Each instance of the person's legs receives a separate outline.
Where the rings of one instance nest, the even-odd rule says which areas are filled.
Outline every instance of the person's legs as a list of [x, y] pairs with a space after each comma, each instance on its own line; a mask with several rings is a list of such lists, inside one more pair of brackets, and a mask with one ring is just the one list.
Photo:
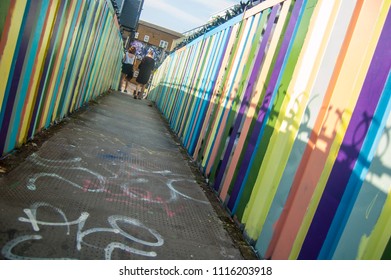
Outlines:
[[127, 76], [126, 75], [124, 81], [125, 79], [125, 83], [124, 92], [128, 92], [127, 91], [128, 82], [129, 80]]
[[139, 91], [137, 86], [137, 95], [138, 99], [142, 99], [145, 88], [145, 84], [141, 84], [141, 87]]
[[131, 83], [131, 79], [133, 78], [133, 71], [132, 67], [134, 66], [130, 66], [129, 72], [128, 73], [125, 78], [125, 92], [127, 92], [127, 89], [128, 85], [132, 84]]
[[121, 82], [119, 90], [121, 90], [123, 83], [125, 83], [124, 90], [124, 92], [127, 92], [128, 81], [130, 84], [130, 80], [133, 76], [133, 72], [132, 68], [133, 66], [128, 64], [124, 64], [123, 67], [123, 69], [121, 75]]
[[120, 84], [118, 90], [121, 91], [122, 91], [122, 85], [124, 80], [126, 76], [126, 74], [125, 73], [121, 73], [121, 75]]
[[137, 99], [138, 94], [139, 84], [140, 83], [136, 82], [136, 86], [133, 94], [134, 99]]
[[144, 84], [140, 84], [140, 83], [136, 81], [136, 89], [134, 91], [133, 95], [135, 99], [140, 99], [142, 98], [142, 94], [144, 90], [145, 86]]

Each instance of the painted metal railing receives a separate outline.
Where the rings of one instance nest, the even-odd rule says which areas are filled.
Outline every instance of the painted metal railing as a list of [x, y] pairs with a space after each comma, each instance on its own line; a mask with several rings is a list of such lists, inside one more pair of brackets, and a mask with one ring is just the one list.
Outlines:
[[41, 0], [1, 0], [0, 5], [0, 88], [0, 153], [4, 155], [32, 138], [39, 132], [81, 107], [87, 102], [111, 88], [116, 88], [119, 82], [122, 51], [122, 42], [118, 24], [110, 1], [100, 0], [96, 1], [62, 0], [51, 1]]
[[154, 101], [199, 167], [234, 219], [242, 226], [244, 234], [261, 258], [286, 259], [391, 259], [391, 97], [391, 25], [390, 0], [365, 1], [361, 0], [269, 0], [258, 5], [171, 54], [154, 75], [149, 98]]

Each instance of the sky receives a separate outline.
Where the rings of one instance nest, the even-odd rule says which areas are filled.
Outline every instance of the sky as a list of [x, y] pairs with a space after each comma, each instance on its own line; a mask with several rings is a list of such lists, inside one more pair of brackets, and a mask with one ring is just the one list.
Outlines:
[[140, 19], [147, 22], [172, 30], [177, 32], [182, 33], [202, 25], [206, 23], [212, 15], [240, 2], [240, 0], [145, 0], [142, 12], [141, 11]]

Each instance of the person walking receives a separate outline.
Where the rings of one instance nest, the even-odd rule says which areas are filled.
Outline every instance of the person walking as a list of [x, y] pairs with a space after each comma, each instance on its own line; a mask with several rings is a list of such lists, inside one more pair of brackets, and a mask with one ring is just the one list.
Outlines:
[[[134, 92], [134, 98], [137, 99], [137, 98], [142, 100], [146, 85], [148, 82], [150, 78], [152, 72], [155, 66], [154, 53], [152, 49], [150, 49], [145, 57], [143, 58], [138, 67], [139, 73], [136, 79], [137, 85], [136, 89]], [[141, 86], [141, 90], [139, 92], [139, 86]]]
[[122, 66], [122, 70], [121, 81], [119, 90], [121, 91], [121, 87], [124, 82], [125, 82], [124, 92], [127, 92], [127, 88], [128, 84], [133, 77], [134, 71], [134, 67], [136, 48], [132, 45], [125, 54], [124, 54]]

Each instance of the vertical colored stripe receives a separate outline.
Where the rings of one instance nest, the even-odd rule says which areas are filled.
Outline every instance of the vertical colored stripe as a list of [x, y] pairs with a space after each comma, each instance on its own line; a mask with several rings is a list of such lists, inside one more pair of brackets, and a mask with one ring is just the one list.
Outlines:
[[336, 61], [355, 5], [351, 2], [347, 1], [337, 1], [332, 12], [333, 16], [330, 17], [330, 23], [324, 34], [322, 47], [320, 48], [318, 60], [315, 73], [308, 86], [312, 96], [311, 96], [301, 123], [285, 169], [280, 182], [273, 202], [262, 230], [262, 232], [258, 239], [256, 246], [257, 251], [266, 258], [270, 257], [266, 253], [274, 231], [274, 226], [282, 212], [283, 206], [287, 203], [287, 199], [290, 192], [294, 177], [297, 171], [311, 132], [316, 121], [316, 117], [319, 113]]
[[[30, 40], [28, 51], [29, 55], [24, 62], [25, 66], [21, 75], [24, 79], [20, 81], [17, 97], [16, 97], [12, 115], [11, 118], [12, 125], [8, 132], [8, 138], [5, 144], [4, 152], [7, 152], [12, 150], [16, 145], [17, 143], [17, 137], [20, 127], [21, 121], [22, 121], [21, 117], [24, 116], [23, 112], [23, 106], [31, 106], [31, 103], [26, 102], [26, 98], [29, 92], [28, 90], [31, 78], [34, 74], [33, 70], [34, 70], [36, 63], [36, 59], [38, 52], [41, 34], [44, 26], [45, 20], [45, 16], [47, 12], [50, 3], [44, 0], [40, 6], [37, 2], [34, 6], [39, 8], [35, 16], [34, 22], [30, 24], [35, 31], [36, 32], [32, 32], [32, 29], [28, 30], [32, 36]], [[33, 14], [31, 10], [29, 14]]]
[[296, 2], [291, 15], [288, 26], [284, 34], [279, 50], [277, 59], [265, 93], [265, 96], [260, 107], [255, 123], [248, 141], [247, 147], [244, 153], [241, 166], [238, 171], [237, 176], [233, 183], [233, 188], [230, 199], [227, 204], [233, 213], [235, 213], [240, 205], [239, 203], [243, 194], [245, 191], [245, 185], [242, 183], [247, 180], [249, 170], [249, 166], [251, 166], [254, 160], [255, 154], [260, 137], [263, 133], [265, 121], [269, 113], [269, 108], [275, 98], [274, 90], [280, 75], [285, 67], [287, 56], [289, 52], [291, 41], [295, 35], [298, 21], [302, 14], [301, 12], [306, 0], [300, 0]]
[[1, 57], [0, 64], [0, 108], [3, 108], [3, 102], [7, 102], [9, 88], [10, 86], [10, 79], [12, 79], [14, 71], [15, 63], [14, 56], [17, 52], [20, 46], [18, 43], [20, 34], [20, 30], [23, 30], [24, 26], [24, 22], [26, 18], [27, 13], [24, 11], [28, 11], [29, 5], [29, 0], [28, 2], [21, 0], [16, 1], [14, 5], [11, 5], [7, 19], [5, 28], [10, 31], [2, 33], [0, 45], [0, 53]]

